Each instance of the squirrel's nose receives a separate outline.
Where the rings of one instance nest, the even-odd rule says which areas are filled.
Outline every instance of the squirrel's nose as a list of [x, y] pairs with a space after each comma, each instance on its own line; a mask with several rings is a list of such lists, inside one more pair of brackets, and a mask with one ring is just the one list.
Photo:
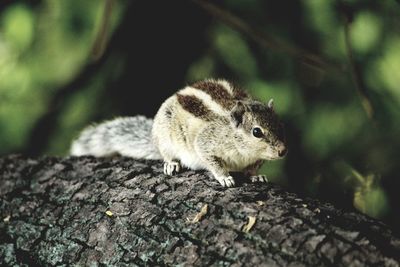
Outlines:
[[281, 146], [283, 147], [279, 148], [278, 153], [279, 157], [281, 157], [285, 156], [287, 152], [287, 148], [285, 146]]

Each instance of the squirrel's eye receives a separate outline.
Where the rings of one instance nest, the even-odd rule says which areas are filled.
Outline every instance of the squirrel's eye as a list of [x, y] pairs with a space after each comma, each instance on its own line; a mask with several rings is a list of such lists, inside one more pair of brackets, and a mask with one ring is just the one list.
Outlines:
[[262, 130], [258, 127], [254, 127], [252, 131], [254, 137], [255, 136], [256, 138], [260, 138], [264, 136], [262, 135], [264, 135]]

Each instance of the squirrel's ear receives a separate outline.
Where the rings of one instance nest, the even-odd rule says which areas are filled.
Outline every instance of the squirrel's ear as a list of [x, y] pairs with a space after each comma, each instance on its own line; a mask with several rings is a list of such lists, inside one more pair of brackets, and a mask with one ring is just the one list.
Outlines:
[[274, 107], [274, 102], [272, 98], [268, 101], [267, 107], [268, 105], [268, 108], [272, 109], [273, 111]]
[[244, 104], [240, 101], [238, 101], [232, 109], [231, 112], [231, 118], [235, 126], [238, 127], [243, 121], [243, 116], [245, 112], [246, 109]]

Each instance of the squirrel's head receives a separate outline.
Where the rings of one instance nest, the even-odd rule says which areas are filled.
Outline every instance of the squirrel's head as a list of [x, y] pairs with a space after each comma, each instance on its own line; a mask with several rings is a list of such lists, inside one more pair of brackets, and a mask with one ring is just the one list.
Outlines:
[[274, 110], [272, 99], [266, 104], [254, 100], [250, 101], [237, 101], [231, 112], [231, 118], [232, 126], [237, 128], [239, 131], [236, 139], [238, 148], [239, 146], [242, 151], [251, 153], [251, 155], [266, 160], [271, 160], [281, 158], [286, 154], [287, 150], [285, 140], [283, 125], [279, 120]]

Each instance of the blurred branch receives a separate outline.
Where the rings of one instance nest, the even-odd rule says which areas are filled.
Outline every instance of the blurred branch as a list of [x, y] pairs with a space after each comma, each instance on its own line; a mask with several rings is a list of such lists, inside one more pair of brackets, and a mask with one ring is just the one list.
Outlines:
[[[291, 56], [299, 59], [304, 63], [315, 67], [324, 71], [332, 71], [338, 73], [344, 72], [347, 68], [344, 66], [333, 63], [321, 56], [314, 54], [303, 49], [288, 43], [276, 37], [266, 33], [249, 25], [238, 17], [219, 7], [205, 0], [191, 0], [196, 4], [202, 8], [207, 12], [237, 31], [249, 37], [259, 44], [265, 47]], [[352, 18], [351, 14], [348, 12], [343, 12], [345, 15], [345, 40], [346, 50], [349, 61], [350, 68], [349, 72], [355, 85], [363, 107], [369, 118], [372, 119], [374, 111], [368, 95], [366, 87], [362, 78], [361, 72], [355, 61], [350, 41], [350, 26]]]
[[47, 147], [47, 145], [53, 133], [57, 127], [57, 121], [65, 106], [66, 100], [72, 94], [85, 88], [85, 84], [95, 75], [104, 64], [106, 57], [100, 57], [102, 58], [94, 63], [88, 63], [74, 80], [57, 90], [55, 94], [50, 97], [48, 106], [46, 107], [46, 111], [41, 116], [34, 125], [27, 142], [27, 146], [22, 153], [33, 156], [39, 156]]
[[345, 66], [334, 63], [318, 55], [314, 54], [296, 46], [289, 44], [283, 40], [262, 31], [251, 26], [238, 17], [223, 9], [209, 2], [202, 0], [191, 0], [196, 4], [202, 8], [208, 13], [212, 15], [230, 27], [247, 36], [263, 47], [286, 54], [299, 59], [304, 63], [315, 67], [324, 71], [333, 71], [337, 73], [342, 73], [346, 68]]
[[369, 119], [372, 119], [374, 115], [374, 110], [369, 96], [368, 91], [362, 77], [362, 72], [359, 66], [354, 59], [354, 55], [353, 50], [351, 45], [350, 32], [350, 28], [353, 18], [353, 11], [348, 7], [343, 4], [340, 4], [339, 9], [342, 13], [344, 17], [344, 32], [345, 46], [348, 59], [350, 67], [350, 73], [358, 95], [360, 98], [363, 107]]
[[[111, 53], [111, 49], [114, 43], [118, 42], [122, 33], [117, 29], [113, 34], [107, 47], [104, 40], [101, 53], [97, 54], [98, 56], [97, 60], [88, 61], [79, 74], [71, 81], [60, 88], [50, 97], [48, 105], [46, 108], [46, 112], [37, 120], [33, 127], [27, 142], [27, 146], [22, 153], [29, 155], [36, 156], [40, 155], [47, 147], [49, 141], [57, 126], [57, 122], [66, 104], [66, 99], [74, 93], [85, 89], [85, 85], [95, 76], [104, 65]], [[112, 9], [107, 7], [115, 0], [106, 0], [105, 7], [105, 13], [110, 12]], [[99, 36], [104, 36], [100, 39], [106, 40], [105, 36], [108, 31], [104, 29], [100, 32]], [[103, 23], [109, 24], [107, 19], [104, 18]], [[104, 30], [104, 34], [101, 33]]]
[[100, 59], [100, 58], [104, 53], [106, 45], [108, 38], [110, 22], [113, 7], [115, 0], [105, 0], [104, 5], [103, 15], [101, 19], [101, 24], [92, 48], [92, 57], [94, 61], [96, 61]]

